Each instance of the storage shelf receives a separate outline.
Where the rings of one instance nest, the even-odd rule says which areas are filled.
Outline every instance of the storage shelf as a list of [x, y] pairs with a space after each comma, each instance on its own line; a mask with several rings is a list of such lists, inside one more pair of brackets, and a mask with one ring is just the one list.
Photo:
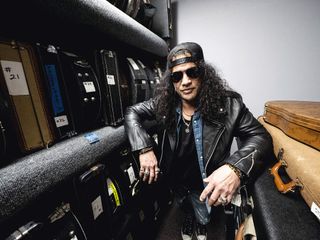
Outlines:
[[124, 44], [155, 55], [159, 57], [165, 57], [168, 52], [168, 48], [167, 44], [163, 39], [105, 0], [33, 0], [25, 1], [12, 0], [1, 3], [0, 15], [3, 25], [0, 30], [6, 35], [20, 36], [18, 35], [27, 36], [38, 37], [38, 39], [46, 38], [64, 41], [68, 40], [74, 44], [98, 41], [103, 42], [107, 45], [111, 42], [117, 42], [120, 44]]
[[[65, 44], [71, 46], [76, 45], [78, 49], [105, 46], [124, 53], [133, 51], [143, 55], [151, 55], [151, 59], [164, 58], [168, 52], [167, 43], [161, 38], [120, 10], [115, 7], [106, 0], [31, 0], [27, 1], [7, 0], [0, 3], [0, 38], [14, 38], [20, 41], [44, 41]], [[41, 150], [23, 157], [0, 169], [0, 223], [10, 218], [36, 200], [40, 195], [53, 189], [76, 174], [105, 157], [114, 150], [126, 142], [126, 137], [123, 125], [117, 128], [107, 127], [92, 131], [99, 136], [100, 141], [91, 145], [83, 134], [74, 137], [60, 142], [47, 149]]]
[[38, 197], [43, 193], [51, 189], [87, 167], [92, 165], [106, 156], [114, 150], [125, 143], [126, 137], [124, 127], [122, 126], [117, 128], [109, 127], [105, 127], [91, 132], [97, 135], [100, 140], [96, 143], [90, 144], [83, 134], [60, 142], [47, 149], [39, 151], [24, 157], [0, 170], [0, 223], [22, 209]]

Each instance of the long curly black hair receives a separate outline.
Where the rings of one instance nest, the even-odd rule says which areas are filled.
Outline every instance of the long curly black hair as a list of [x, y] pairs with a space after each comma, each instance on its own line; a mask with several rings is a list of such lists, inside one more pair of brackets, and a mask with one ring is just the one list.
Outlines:
[[[198, 103], [198, 108], [203, 119], [209, 121], [221, 119], [224, 115], [224, 110], [226, 96], [236, 95], [227, 84], [225, 80], [220, 77], [213, 66], [203, 61], [197, 64], [201, 71], [200, 78], [202, 83], [201, 84], [200, 90], [197, 101]], [[156, 112], [157, 121], [162, 122], [165, 128], [173, 132], [176, 128], [176, 108], [180, 103], [180, 97], [176, 93], [172, 82], [170, 79], [171, 72], [168, 68], [163, 75], [162, 80], [156, 90], [155, 97], [157, 99]]]

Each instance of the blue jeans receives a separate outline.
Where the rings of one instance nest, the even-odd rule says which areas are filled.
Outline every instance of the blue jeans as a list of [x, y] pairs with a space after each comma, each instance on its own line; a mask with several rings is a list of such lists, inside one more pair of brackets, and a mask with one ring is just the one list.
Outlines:
[[201, 192], [195, 191], [186, 191], [185, 194], [176, 193], [176, 199], [178, 204], [185, 212], [194, 214], [197, 222], [204, 225], [208, 224], [210, 221], [210, 212], [209, 212], [205, 202], [201, 202], [199, 199]]

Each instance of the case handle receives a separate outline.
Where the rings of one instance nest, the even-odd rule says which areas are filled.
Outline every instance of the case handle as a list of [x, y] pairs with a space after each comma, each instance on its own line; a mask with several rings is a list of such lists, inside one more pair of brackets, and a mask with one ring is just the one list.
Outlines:
[[303, 187], [303, 186], [299, 181], [298, 179], [292, 180], [290, 182], [286, 183], [283, 182], [278, 172], [281, 167], [287, 167], [287, 163], [282, 159], [283, 157], [284, 150], [281, 148], [278, 153], [278, 160], [279, 160], [271, 169], [271, 173], [274, 177], [274, 181], [277, 188], [280, 192], [285, 194], [286, 193], [290, 191], [291, 192], [295, 192], [295, 191], [298, 187], [299, 189]]

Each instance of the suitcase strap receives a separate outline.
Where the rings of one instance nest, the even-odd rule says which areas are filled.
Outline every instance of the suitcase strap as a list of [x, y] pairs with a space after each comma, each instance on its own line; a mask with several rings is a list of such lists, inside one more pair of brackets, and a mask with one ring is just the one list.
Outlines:
[[283, 158], [284, 150], [281, 148], [280, 148], [277, 156], [278, 162], [270, 169], [271, 173], [274, 177], [274, 182], [279, 192], [280, 191], [282, 193], [295, 192], [298, 188], [299, 190], [303, 188], [303, 186], [300, 182], [298, 178], [287, 183], [284, 183], [279, 173], [280, 168], [283, 167], [287, 167], [287, 164]]

